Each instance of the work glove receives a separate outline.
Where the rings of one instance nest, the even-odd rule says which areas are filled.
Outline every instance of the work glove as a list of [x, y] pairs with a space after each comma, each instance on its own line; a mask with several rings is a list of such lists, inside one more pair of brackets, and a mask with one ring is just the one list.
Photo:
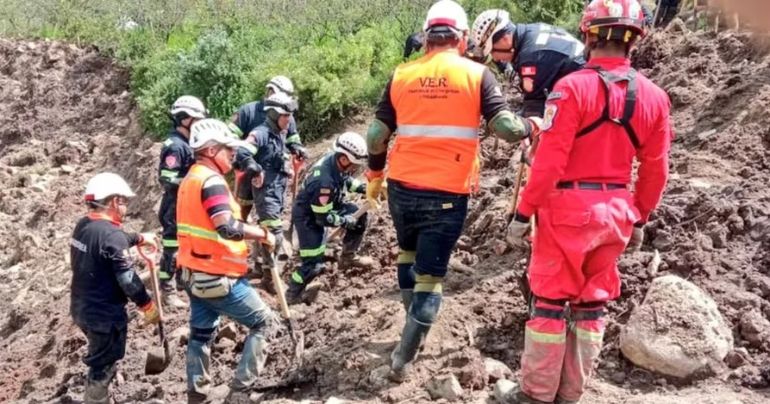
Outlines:
[[506, 240], [512, 247], [522, 249], [528, 246], [528, 242], [525, 238], [529, 232], [530, 228], [529, 220], [524, 221], [521, 215], [517, 214], [508, 226], [506, 236]]
[[267, 227], [261, 226], [261, 228], [265, 235], [259, 241], [264, 247], [268, 249], [269, 253], [275, 251], [276, 245], [276, 237]]
[[530, 117], [526, 118], [530, 124], [532, 128], [530, 135], [530, 139], [534, 139], [538, 137], [541, 133], [544, 125], [543, 119], [539, 117]]
[[265, 177], [264, 171], [260, 171], [259, 173], [254, 175], [251, 180], [251, 182], [252, 186], [256, 188], [261, 188], [262, 187], [264, 183]]
[[384, 173], [381, 171], [375, 171], [367, 170], [366, 174], [365, 174], [368, 181], [366, 191], [366, 198], [371, 207], [378, 210], [380, 206], [379, 197], [387, 194], [383, 194], [383, 188], [388, 189], [384, 185]]
[[158, 240], [156, 234], [151, 232], [147, 232], [145, 233], [140, 233], [139, 236], [137, 246], [157, 246], [158, 244]]
[[357, 219], [351, 215], [346, 215], [341, 218], [341, 227], [343, 227], [348, 230], [353, 230], [357, 228], [358, 226], [358, 219]]
[[629, 241], [626, 248], [626, 252], [634, 252], [639, 251], [644, 240], [644, 225], [640, 224], [635, 224], [633, 228], [633, 232]]
[[144, 306], [140, 307], [140, 311], [142, 311], [144, 318], [145, 322], [149, 324], [155, 324], [159, 323], [160, 319], [160, 314], [157, 307], [152, 300]]

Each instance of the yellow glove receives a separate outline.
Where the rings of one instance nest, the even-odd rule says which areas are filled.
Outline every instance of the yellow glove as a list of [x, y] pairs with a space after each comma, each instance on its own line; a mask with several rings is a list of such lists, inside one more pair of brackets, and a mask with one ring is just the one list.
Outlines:
[[372, 171], [370, 170], [365, 173], [368, 181], [366, 189], [366, 197], [368, 202], [372, 208], [377, 209], [380, 207], [379, 198], [383, 193], [383, 188], [387, 189], [385, 182], [384, 173], [381, 171]]
[[144, 306], [140, 307], [140, 309], [143, 313], [145, 322], [149, 324], [155, 324], [159, 323], [160, 319], [160, 314], [156, 306], [152, 300]]

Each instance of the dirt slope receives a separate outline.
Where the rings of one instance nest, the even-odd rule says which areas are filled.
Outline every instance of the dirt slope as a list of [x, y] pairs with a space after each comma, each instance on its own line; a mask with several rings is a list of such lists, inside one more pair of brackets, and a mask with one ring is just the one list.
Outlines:
[[[752, 337], [770, 315], [770, 192], [767, 188], [770, 169], [770, 58], [756, 51], [751, 34], [674, 32], [649, 38], [635, 59], [638, 66], [672, 95], [677, 138], [672, 157], [672, 179], [660, 210], [654, 215], [643, 252], [622, 257], [623, 297], [610, 306], [611, 317], [601, 362], [585, 403], [682, 403], [767, 402], [770, 379], [770, 342]], [[154, 210], [159, 194], [154, 172], [159, 145], [145, 138], [136, 124], [137, 113], [127, 88], [127, 74], [95, 51], [53, 42], [0, 42], [0, 236], [0, 311], [0, 402], [71, 402], [80, 400], [83, 389], [85, 339], [68, 318], [69, 290], [68, 241], [72, 225], [83, 212], [79, 200], [86, 177], [99, 170], [112, 169], [126, 176], [141, 196], [131, 204], [129, 229], [157, 228]], [[484, 402], [492, 392], [481, 360], [495, 357], [516, 371], [523, 343], [524, 302], [516, 281], [526, 263], [526, 254], [501, 249], [502, 217], [514, 176], [511, 146], [485, 139], [483, 190], [473, 201], [465, 236], [461, 239], [447, 283], [441, 314], [408, 382], [397, 387], [379, 377], [403, 325], [404, 312], [398, 297], [394, 267], [397, 249], [392, 226], [385, 210], [374, 218], [363, 248], [378, 261], [371, 270], [340, 270], [334, 266], [318, 280], [323, 287], [314, 304], [296, 307], [307, 343], [304, 363], [288, 388], [268, 391], [264, 398], [323, 400], [331, 396], [363, 401], [422, 402], [430, 399], [424, 387], [435, 374], [455, 373], [465, 390], [465, 402]], [[659, 272], [684, 275], [714, 296], [724, 316], [733, 324], [737, 347], [747, 348], [745, 357], [698, 380], [685, 383], [666, 379], [634, 367], [622, 357], [617, 346], [618, 333], [633, 307], [641, 302], [651, 277], [645, 269], [656, 248], [664, 258]], [[183, 341], [178, 342], [179, 354], [164, 375], [148, 377], [143, 374], [144, 351], [154, 342], [153, 334], [136, 320], [130, 326], [128, 353], [113, 391], [117, 402], [182, 401], [185, 387]], [[229, 381], [241, 345], [221, 339], [214, 346], [213, 377], [218, 384]], [[289, 366], [290, 342], [280, 328], [272, 342], [273, 353], [263, 385], [281, 380]], [[186, 314], [178, 313], [171, 318], [170, 330], [185, 326]], [[321, 154], [329, 144], [313, 146], [314, 153]], [[353, 126], [363, 133], [363, 121]]]

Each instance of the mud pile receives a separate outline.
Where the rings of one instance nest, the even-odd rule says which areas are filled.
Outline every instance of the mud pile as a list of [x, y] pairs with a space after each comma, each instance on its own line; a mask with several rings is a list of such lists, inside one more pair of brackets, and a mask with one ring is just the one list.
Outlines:
[[[602, 362], [585, 400], [592, 403], [643, 402], [725, 402], [734, 399], [753, 404], [765, 401], [755, 390], [770, 385], [770, 343], [761, 337], [766, 319], [770, 318], [770, 193], [766, 174], [770, 171], [770, 59], [754, 45], [753, 36], [743, 33], [692, 33], [673, 25], [670, 32], [650, 36], [635, 58], [636, 65], [671, 94], [677, 138], [672, 153], [672, 178], [662, 205], [652, 219], [643, 251], [622, 257], [623, 296], [612, 305]], [[57, 43], [0, 41], [0, 260], [0, 354], [0, 401], [35, 402], [70, 402], [79, 400], [83, 391], [85, 340], [68, 316], [69, 286], [68, 242], [73, 223], [83, 212], [80, 201], [84, 180], [95, 172], [109, 168], [126, 176], [141, 196], [129, 206], [131, 230], [157, 229], [154, 209], [160, 196], [154, 170], [160, 145], [147, 139], [138, 127], [136, 109], [127, 88], [127, 74], [95, 51]], [[504, 216], [514, 179], [513, 146], [484, 139], [482, 191], [473, 200], [465, 231], [453, 258], [441, 312], [408, 381], [398, 386], [382, 378], [405, 319], [395, 276], [396, 240], [386, 209], [375, 214], [362, 249], [375, 258], [374, 268], [341, 270], [335, 263], [318, 279], [320, 291], [312, 304], [294, 307], [305, 336], [306, 352], [299, 370], [290, 365], [292, 345], [279, 328], [261, 387], [285, 380], [284, 386], [264, 390], [263, 399], [325, 400], [332, 396], [362, 401], [419, 402], [431, 400], [426, 387], [435, 375], [454, 374], [464, 389], [463, 402], [481, 402], [491, 395], [491, 377], [484, 367], [484, 358], [496, 359], [518, 370], [527, 310], [517, 280], [526, 266], [527, 252], [511, 252], [502, 242]], [[634, 306], [640, 303], [653, 276], [646, 270], [656, 248], [663, 257], [658, 273], [673, 273], [689, 279], [713, 296], [726, 319], [732, 324], [737, 348], [726, 363], [696, 381], [676, 382], [634, 367], [618, 352], [618, 334]], [[137, 318], [129, 327], [129, 344], [112, 397], [120, 402], [183, 401], [185, 387], [184, 360], [185, 338], [174, 339], [178, 352], [168, 371], [158, 376], [143, 375], [144, 352], [156, 338]], [[229, 382], [241, 345], [242, 334], [233, 339], [222, 332], [214, 345], [212, 369], [216, 384]], [[187, 312], [171, 314], [169, 332], [184, 335]], [[313, 147], [314, 155], [326, 151], [326, 144]], [[262, 293], [268, 303], [277, 309], [274, 299]]]

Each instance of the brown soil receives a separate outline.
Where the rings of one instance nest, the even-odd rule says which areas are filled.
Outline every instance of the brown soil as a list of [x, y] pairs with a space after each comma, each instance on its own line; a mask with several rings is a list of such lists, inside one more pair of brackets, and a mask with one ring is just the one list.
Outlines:
[[[636, 65], [671, 94], [677, 136], [672, 155], [672, 178], [662, 205], [650, 223], [643, 252], [622, 256], [623, 296], [611, 305], [605, 348], [585, 401], [589, 403], [764, 403], [770, 398], [770, 341], [757, 337], [770, 315], [770, 114], [770, 59], [755, 46], [750, 33], [680, 33], [675, 23], [670, 32], [649, 37], [635, 58]], [[131, 204], [128, 227], [134, 230], [158, 229], [155, 210], [160, 195], [155, 169], [160, 146], [147, 138], [138, 127], [137, 112], [127, 85], [128, 74], [95, 51], [54, 42], [0, 42], [0, 293], [0, 402], [79, 402], [83, 393], [85, 339], [68, 317], [69, 289], [68, 247], [71, 228], [83, 211], [80, 200], [85, 180], [95, 172], [110, 169], [125, 175], [140, 196]], [[464, 387], [464, 402], [485, 402], [493, 391], [482, 358], [493, 357], [518, 370], [526, 308], [517, 281], [526, 264], [527, 254], [507, 251], [501, 244], [504, 214], [514, 177], [513, 146], [484, 139], [482, 192], [473, 200], [465, 234], [458, 245], [441, 312], [408, 382], [398, 386], [380, 377], [405, 321], [395, 279], [396, 239], [386, 210], [373, 217], [363, 250], [375, 257], [376, 267], [366, 270], [331, 268], [318, 279], [321, 289], [314, 303], [294, 307], [307, 344], [302, 367], [291, 366], [292, 343], [281, 325], [271, 337], [271, 358], [260, 386], [288, 381], [284, 387], [266, 390], [263, 399], [322, 400], [334, 396], [352, 400], [396, 402], [429, 402], [425, 386], [434, 375], [453, 373]], [[663, 255], [659, 273], [673, 273], [691, 280], [713, 296], [726, 319], [733, 325], [736, 346], [747, 350], [734, 352], [729, 362], [687, 382], [668, 379], [633, 366], [619, 354], [618, 334], [633, 308], [641, 302], [652, 277], [646, 270], [656, 248]], [[184, 401], [184, 340], [174, 340], [178, 351], [169, 369], [159, 376], [144, 376], [144, 353], [155, 344], [156, 336], [138, 318], [131, 323], [126, 357], [120, 364], [120, 378], [112, 387], [115, 402]], [[215, 383], [224, 384], [230, 380], [242, 343], [216, 342], [212, 367]], [[168, 329], [172, 332], [186, 325], [186, 313], [171, 313]], [[316, 155], [329, 148], [327, 141], [312, 148]], [[350, 126], [364, 133], [366, 118]], [[276, 310], [276, 300], [260, 291]]]

